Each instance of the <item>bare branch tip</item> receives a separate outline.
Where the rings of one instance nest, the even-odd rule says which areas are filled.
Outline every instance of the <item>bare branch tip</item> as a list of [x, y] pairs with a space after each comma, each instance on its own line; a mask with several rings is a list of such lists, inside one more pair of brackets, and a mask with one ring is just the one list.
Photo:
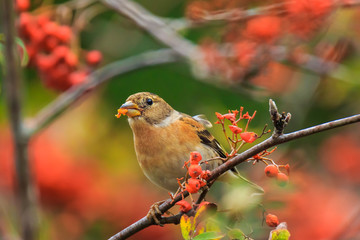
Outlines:
[[274, 101], [271, 99], [269, 99], [269, 110], [270, 114], [272, 117], [278, 113], [278, 111], [275, 101]]

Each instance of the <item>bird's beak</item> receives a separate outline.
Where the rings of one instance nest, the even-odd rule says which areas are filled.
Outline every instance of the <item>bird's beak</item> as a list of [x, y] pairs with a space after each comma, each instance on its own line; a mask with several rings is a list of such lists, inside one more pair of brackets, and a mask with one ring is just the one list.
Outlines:
[[141, 115], [141, 113], [140, 109], [137, 104], [134, 103], [130, 101], [128, 101], [122, 105], [118, 110], [118, 116], [120, 117], [121, 114], [127, 115], [129, 117], [133, 117]]

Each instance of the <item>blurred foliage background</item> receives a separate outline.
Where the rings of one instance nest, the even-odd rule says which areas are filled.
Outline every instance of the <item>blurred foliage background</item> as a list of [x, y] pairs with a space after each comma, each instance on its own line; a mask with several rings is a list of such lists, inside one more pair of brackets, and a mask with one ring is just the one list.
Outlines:
[[[187, 62], [179, 62], [141, 69], [116, 77], [85, 96], [30, 142], [30, 158], [37, 183], [41, 218], [41, 239], [103, 239], [109, 237], [145, 215], [152, 203], [168, 198], [168, 193], [151, 184], [143, 174], [137, 162], [133, 146], [132, 134], [125, 118], [115, 119], [114, 113], [130, 94], [143, 91], [156, 93], [168, 102], [174, 109], [192, 115], [205, 114], [212, 123], [216, 121], [215, 112], [224, 113], [242, 106], [250, 113], [256, 110], [257, 114], [249, 129], [260, 133], [265, 124], [271, 124], [268, 112], [268, 99], [273, 98], [280, 110], [291, 112], [292, 119], [285, 132], [297, 130], [317, 124], [360, 113], [359, 31], [358, 20], [360, 16], [359, 8], [337, 9], [331, 16], [328, 24], [319, 30], [317, 34], [300, 44], [314, 54], [321, 44], [334, 44], [340, 39], [345, 39], [351, 43], [352, 51], [339, 68], [333, 69], [329, 75], [321, 75], [282, 63], [275, 63], [247, 85], [212, 84], [195, 78]], [[241, 163], [239, 170], [250, 179], [265, 188], [266, 194], [261, 201], [268, 211], [276, 213], [282, 221], [286, 221], [293, 239], [355, 239], [360, 236], [358, 231], [360, 224], [359, 214], [360, 126], [356, 124], [282, 144], [271, 157], [278, 163], [289, 163], [291, 167], [289, 187], [281, 188], [263, 174], [264, 164]], [[104, 55], [102, 65], [149, 50], [161, 48], [160, 44], [129, 20], [106, 8], [101, 13], [88, 21], [79, 38], [83, 49], [97, 49]], [[6, 239], [17, 238], [19, 230], [12, 185], [14, 180], [11, 138], [8, 119], [3, 98], [1, 98], [0, 113], [0, 234]], [[55, 91], [47, 89], [42, 83], [36, 71], [32, 69], [23, 69], [24, 84], [23, 101], [25, 117], [30, 118], [60, 94]], [[256, 239], [266, 239], [270, 229], [262, 224], [262, 208], [245, 203], [236, 214], [236, 219], [242, 218], [243, 231]], [[137, 1], [152, 13], [167, 18], [182, 18], [189, 2], [176, 0], [170, 1]], [[211, 192], [210, 200], [218, 202], [220, 210], [232, 205], [230, 199], [237, 199], [241, 203], [247, 193], [220, 183]], [[181, 239], [180, 227], [168, 225], [164, 227], [153, 226], [135, 235], [130, 239]], [[197, 43], [207, 36], [220, 39], [225, 26], [216, 24], [182, 31], [185, 37]], [[220, 127], [216, 125], [210, 130], [225, 147], [225, 140]], [[35, 11], [40, 2], [33, 0], [31, 11]], [[242, 1], [245, 8], [255, 4]], [[62, 3], [48, 1], [50, 5]], [[258, 2], [265, 5], [271, 1]]]

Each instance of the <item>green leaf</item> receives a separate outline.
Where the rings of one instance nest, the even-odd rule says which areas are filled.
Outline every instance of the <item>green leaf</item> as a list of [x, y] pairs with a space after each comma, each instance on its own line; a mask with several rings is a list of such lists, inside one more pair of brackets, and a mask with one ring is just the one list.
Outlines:
[[194, 238], [192, 239], [195, 240], [209, 240], [220, 239], [224, 237], [225, 235], [225, 234], [218, 232], [211, 231], [209, 232], [204, 232], [198, 235]]
[[[23, 53], [21, 57], [21, 66], [24, 67], [28, 64], [29, 60], [29, 57], [24, 43], [20, 38], [16, 37], [15, 39], [17, 46], [18, 44], [21, 48]], [[3, 51], [4, 47], [4, 43], [5, 39], [4, 34], [0, 34], [0, 64], [3, 65], [4, 61]]]
[[227, 233], [230, 239], [235, 240], [235, 239], [238, 240], [244, 240], [245, 238], [245, 236], [243, 232], [239, 229], [233, 229], [231, 230]]
[[290, 237], [290, 232], [286, 229], [278, 229], [280, 230], [275, 230], [271, 231], [271, 240], [288, 240]]
[[190, 240], [191, 238], [191, 234], [194, 230], [194, 228], [193, 219], [184, 214], [181, 218], [180, 221], [181, 232], [184, 239], [186, 240]]
[[17, 44], [21, 47], [23, 52], [21, 60], [21, 66], [24, 67], [28, 64], [29, 60], [29, 58], [24, 42], [19, 38], [17, 36], [15, 40]]

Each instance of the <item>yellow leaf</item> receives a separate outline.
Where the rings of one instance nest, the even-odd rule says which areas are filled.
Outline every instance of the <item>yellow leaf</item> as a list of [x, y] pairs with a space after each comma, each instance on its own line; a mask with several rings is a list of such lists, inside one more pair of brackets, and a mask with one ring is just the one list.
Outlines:
[[184, 239], [186, 240], [190, 240], [191, 238], [192, 233], [194, 232], [195, 226], [193, 222], [193, 218], [188, 216], [184, 214], [181, 218], [180, 221], [181, 232]]

